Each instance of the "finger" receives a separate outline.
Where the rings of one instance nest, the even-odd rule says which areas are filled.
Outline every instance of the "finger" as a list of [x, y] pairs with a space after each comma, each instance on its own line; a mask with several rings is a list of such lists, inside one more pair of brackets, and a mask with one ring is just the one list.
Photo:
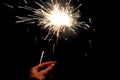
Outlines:
[[39, 68], [43, 68], [44, 66], [48, 66], [53, 63], [57, 63], [54, 61], [50, 61], [48, 62], [44, 62], [40, 64], [39, 63]]
[[50, 62], [45, 62], [40, 64], [33, 67], [32, 69], [39, 71], [40, 68], [44, 68], [45, 66], [49, 66], [51, 64], [56, 62], [54, 61], [48, 61]]
[[49, 71], [53, 70], [53, 69], [55, 65], [55, 63], [53, 63], [50, 65], [44, 70], [44, 71], [46, 75]]

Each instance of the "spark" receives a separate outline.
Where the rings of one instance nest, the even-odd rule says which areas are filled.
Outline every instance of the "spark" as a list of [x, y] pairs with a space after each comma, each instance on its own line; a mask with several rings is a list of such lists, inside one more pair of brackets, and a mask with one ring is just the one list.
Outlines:
[[13, 7], [14, 9], [14, 7], [8, 4], [4, 3], [2, 4], [5, 5], [12, 9]]
[[23, 0], [26, 5], [27, 3], [27, 1], [25, 0]]
[[[37, 23], [37, 25], [41, 27], [42, 30], [48, 30], [48, 31], [47, 35], [42, 39], [47, 40], [51, 40], [52, 37], [53, 39], [53, 35], [56, 35], [56, 43], [53, 44], [53, 51], [52, 51], [54, 54], [55, 46], [56, 48], [58, 42], [58, 38], [62, 37], [66, 39], [66, 36], [64, 35], [70, 35], [71, 33], [76, 34], [76, 29], [79, 27], [86, 29], [90, 28], [90, 26], [84, 22], [80, 21], [81, 15], [79, 8], [81, 5], [80, 3], [77, 7], [71, 6], [71, 0], [66, 0], [64, 4], [61, 4], [57, 1], [59, 0], [50, 0], [50, 2], [44, 2], [41, 0], [40, 1], [40, 3], [35, 1], [35, 4], [39, 6], [39, 8], [36, 8], [28, 6], [18, 6], [18, 8], [21, 8], [32, 12], [34, 14], [28, 14], [28, 16], [23, 17], [19, 16], [15, 16], [20, 20], [16, 21], [16, 23], [22, 23], [20, 22], [26, 23], [30, 23], [32, 24]], [[43, 49], [40, 60], [40, 64], [41, 64], [44, 53], [44, 51]], [[27, 4], [26, 0], [23, 1]], [[51, 37], [50, 38], [50, 39], [47, 38]]]
[[61, 37], [65, 37], [63, 35], [59, 35], [63, 33], [64, 34], [68, 32], [71, 33], [76, 34], [75, 28], [76, 29], [78, 28], [76, 27], [81, 27], [87, 29], [89, 28], [89, 25], [84, 22], [80, 21], [79, 18], [81, 17], [79, 7], [82, 5], [80, 4], [76, 7], [69, 5], [71, 4], [71, 0], [65, 2], [65, 4], [63, 5], [58, 2], [58, 0], [50, 0], [50, 2], [44, 2], [41, 0], [39, 1], [42, 3], [36, 2], [35, 2], [39, 7], [40, 8], [35, 8], [27, 6], [18, 6], [18, 8], [22, 8], [27, 10], [32, 11], [33, 15], [28, 14], [28, 16], [24, 17], [16, 16], [19, 20], [15, 22], [18, 23], [22, 23], [20, 22], [35, 24], [33, 23], [37, 23], [39, 27], [40, 26], [43, 30], [48, 30], [48, 33], [44, 39], [44, 40], [48, 39], [48, 38], [52, 33], [52, 35], [56, 35], [57, 38]]

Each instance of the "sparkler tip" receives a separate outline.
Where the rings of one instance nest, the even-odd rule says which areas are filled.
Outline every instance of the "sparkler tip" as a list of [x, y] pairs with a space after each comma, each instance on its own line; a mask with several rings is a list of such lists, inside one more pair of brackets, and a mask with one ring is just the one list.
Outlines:
[[[23, 6], [18, 6], [18, 8], [26, 9], [29, 10], [33, 12], [33, 15], [25, 17], [21, 17], [17, 16], [16, 17], [21, 20], [15, 22], [18, 23], [22, 22], [29, 23], [36, 23], [39, 25], [37, 26], [42, 26], [41, 30], [42, 28], [43, 30], [46, 29], [48, 30], [48, 33], [44, 39], [44, 40], [48, 40], [47, 39], [51, 33], [52, 35], [56, 34], [57, 37], [61, 37], [61, 35], [58, 36], [58, 34], [69, 32], [69, 34], [71, 30], [73, 34], [77, 34], [76, 33], [75, 29], [78, 27], [82, 27], [86, 29], [90, 28], [91, 27], [87, 24], [83, 24], [83, 22], [79, 21], [79, 18], [81, 18], [79, 7], [83, 4], [79, 4], [75, 9], [73, 6], [70, 6], [71, 0], [69, 0], [64, 4], [70, 3], [67, 5], [62, 6], [58, 1], [59, 0], [54, 1], [54, 0], [49, 1], [52, 3], [42, 2], [44, 1], [40, 0], [41, 4], [35, 1], [35, 2], [39, 7], [38, 9], [31, 7], [26, 6], [22, 7]], [[28, 1], [24, 0], [25, 3], [28, 3], [26, 2]]]

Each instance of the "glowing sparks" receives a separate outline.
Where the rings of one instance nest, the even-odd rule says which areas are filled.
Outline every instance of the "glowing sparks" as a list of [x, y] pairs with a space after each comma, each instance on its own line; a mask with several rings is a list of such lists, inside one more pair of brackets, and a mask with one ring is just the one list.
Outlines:
[[73, 21], [71, 17], [72, 16], [70, 16], [66, 13], [65, 12], [60, 10], [57, 8], [55, 10], [51, 11], [49, 15], [48, 16], [48, 20], [50, 21], [51, 25], [55, 25], [56, 27], [61, 26], [68, 26], [68, 27], [72, 26], [72, 21]]
[[[41, 0], [40, 0], [40, 4], [39, 2], [34, 2], [39, 6], [38, 8], [34, 8], [29, 6], [18, 6], [18, 8], [21, 8], [32, 12], [32, 14], [27, 14], [29, 15], [24, 17], [16, 16], [19, 20], [15, 22], [18, 23], [22, 23], [20, 22], [35, 24], [33, 23], [37, 23], [39, 27], [40, 27], [44, 30], [47, 30], [48, 32], [43, 39], [46, 40], [51, 40], [53, 37], [54, 34], [56, 37], [56, 42], [57, 43], [53, 44], [53, 52], [52, 50], [53, 54], [56, 46], [57, 46], [59, 36], [60, 37], [62, 37], [66, 39], [66, 35], [70, 36], [72, 34], [70, 33], [75, 34], [76, 34], [76, 29], [79, 27], [86, 29], [90, 28], [89, 27], [89, 25], [84, 22], [80, 21], [81, 15], [79, 8], [82, 5], [80, 4], [76, 7], [69, 5], [71, 4], [71, 0], [65, 0], [64, 4], [61, 4], [57, 1], [59, 0], [50, 0], [50, 2], [44, 2]], [[44, 55], [44, 51], [43, 50], [41, 55], [40, 62], [41, 64], [43, 56]], [[27, 5], [27, 1], [25, 0], [24, 1]]]
[[78, 20], [81, 16], [80, 14], [80, 10], [78, 9], [81, 5], [82, 4], [78, 5], [75, 9], [74, 6], [70, 6], [71, 0], [67, 1], [66, 1], [64, 5], [61, 5], [60, 2], [59, 4], [57, 0], [51, 0], [51, 2], [47, 3], [48, 2], [44, 2], [41, 0], [39, 1], [43, 4], [41, 4], [37, 2], [34, 2], [40, 7], [38, 8], [37, 9], [32, 7], [26, 6], [19, 6], [19, 8], [21, 8], [29, 10], [33, 12], [33, 15], [28, 15], [27, 17], [23, 17], [17, 16], [15, 17], [19, 18], [19, 21], [15, 22], [18, 23], [22, 22], [29, 23], [37, 23], [39, 27], [40, 25], [42, 28], [43, 29], [48, 29], [48, 33], [44, 39], [47, 39], [50, 34], [54, 35], [54, 33], [57, 37], [61, 36], [58, 34], [63, 33], [64, 33], [68, 31], [68, 32], [72, 31], [70, 32], [76, 33], [75, 30], [75, 28], [80, 27], [87, 29], [89, 28], [89, 24], [88, 26], [85, 22], [82, 22]]

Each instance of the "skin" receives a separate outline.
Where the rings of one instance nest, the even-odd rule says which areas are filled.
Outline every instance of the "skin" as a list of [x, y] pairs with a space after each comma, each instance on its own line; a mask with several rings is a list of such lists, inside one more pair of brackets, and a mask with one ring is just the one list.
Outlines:
[[[54, 67], [56, 63], [55, 61], [50, 61], [48, 62], [44, 62], [31, 68], [30, 71], [30, 77], [36, 78], [40, 80], [45, 80], [46, 79], [46, 75], [52, 70], [53, 70]], [[43, 68], [44, 68], [44, 69], [43, 70]]]

